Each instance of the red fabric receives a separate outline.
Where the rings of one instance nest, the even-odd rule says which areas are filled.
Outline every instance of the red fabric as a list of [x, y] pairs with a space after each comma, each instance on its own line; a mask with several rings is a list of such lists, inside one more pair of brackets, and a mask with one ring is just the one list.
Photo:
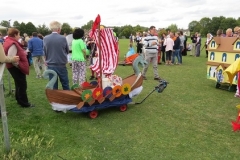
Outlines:
[[95, 20], [93, 24], [91, 33], [90, 37], [92, 37], [95, 31], [98, 27], [99, 24], [100, 26], [101, 19], [99, 13]]
[[[104, 28], [106, 29], [101, 29], [99, 35], [100, 33], [100, 43], [99, 41], [98, 34], [98, 30], [95, 32], [93, 32], [93, 35], [96, 41], [98, 53], [99, 53], [99, 49], [101, 49], [101, 65], [102, 73], [108, 76], [114, 73], [115, 70], [117, 66], [119, 53], [118, 45], [116, 39], [113, 34], [113, 31], [109, 28]], [[99, 59], [100, 55], [98, 54], [98, 58], [93, 66], [91, 66], [91, 69], [97, 73], [98, 75], [100, 74], [100, 70]]]
[[[20, 43], [14, 38], [10, 37], [8, 37], [5, 41], [3, 45], [6, 56], [8, 53], [9, 48], [10, 48], [14, 43], [17, 48], [17, 52], [16, 56], [19, 56], [19, 66], [18, 64], [20, 71], [21, 69], [21, 72], [27, 75], [29, 74], [29, 66], [26, 53], [24, 49], [22, 48]], [[13, 63], [6, 63], [6, 67], [9, 68], [15, 67], [11, 64]]]

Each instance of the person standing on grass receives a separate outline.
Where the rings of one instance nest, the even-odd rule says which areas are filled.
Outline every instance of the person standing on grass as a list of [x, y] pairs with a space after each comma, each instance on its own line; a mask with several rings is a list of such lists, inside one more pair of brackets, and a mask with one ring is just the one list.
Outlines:
[[42, 78], [42, 74], [40, 68], [41, 65], [43, 73], [46, 69], [45, 60], [43, 50], [43, 40], [39, 39], [37, 35], [38, 35], [37, 32], [33, 32], [32, 35], [33, 36], [28, 42], [28, 48], [31, 53], [33, 61], [33, 65], [36, 73], [36, 78]]
[[166, 35], [167, 34], [163, 33], [161, 39], [161, 47], [162, 59], [162, 63], [163, 61], [166, 65], [166, 59], [165, 56], [166, 58], [165, 54], [166, 55], [165, 51], [166, 47], [166, 45], [164, 45], [164, 43], [166, 40]]
[[25, 50], [23, 49], [21, 45], [18, 41], [20, 37], [20, 31], [17, 29], [13, 28], [9, 28], [8, 31], [8, 36], [5, 41], [3, 45], [5, 54], [9, 56], [19, 56], [19, 62], [17, 63], [7, 63], [6, 66], [8, 70], [12, 76], [14, 80], [15, 86], [15, 97], [18, 103], [21, 107], [34, 107], [34, 105], [30, 103], [29, 104], [27, 93], [27, 84], [26, 75], [30, 74], [29, 73], [29, 67], [27, 58], [27, 54]]
[[197, 37], [196, 36], [198, 35], [194, 34], [191, 36], [191, 42], [192, 40], [191, 47], [191, 51], [190, 56], [194, 56], [195, 54], [195, 53], [196, 47], [195, 49], [196, 45], [196, 41]]
[[176, 40], [174, 41], [173, 52], [172, 60], [172, 64], [174, 64], [175, 60], [175, 55], [177, 57], [178, 61], [179, 62], [175, 64], [181, 65], [181, 61], [180, 56], [181, 52], [180, 54], [180, 48], [181, 42], [180, 37], [179, 39], [180, 33], [178, 32], [175, 33]]
[[168, 38], [167, 36], [164, 42], [164, 46], [167, 46], [165, 47], [166, 55], [166, 64], [164, 65], [172, 65], [171, 61], [172, 55], [173, 50], [174, 42], [172, 38], [173, 37], [173, 33], [171, 32], [170, 31], [169, 36]]
[[81, 85], [84, 81], [85, 83], [86, 73], [86, 45], [82, 38], [83, 38], [84, 34], [84, 30], [79, 28], [77, 29], [75, 29], [73, 33], [72, 50], [72, 68], [73, 84], [77, 84]]
[[201, 38], [199, 32], [197, 35], [196, 48], [195, 57], [199, 57], [200, 56], [200, 52], [202, 51], [200, 51], [201, 45]]
[[150, 34], [145, 38], [144, 43], [145, 50], [146, 54], [145, 60], [146, 60], [148, 64], [147, 63], [143, 69], [143, 76], [144, 80], [147, 80], [146, 75], [146, 73], [148, 69], [150, 63], [154, 64], [153, 65], [154, 76], [154, 80], [161, 80], [158, 73], [158, 44], [159, 46], [158, 37], [154, 34], [156, 33], [156, 29], [155, 26], [151, 26], [150, 29]]
[[185, 36], [184, 36], [182, 31], [178, 32], [181, 34], [179, 35], [180, 41], [180, 49], [179, 54], [180, 62], [178, 63], [182, 64], [182, 57], [184, 49], [184, 46]]
[[[58, 77], [56, 82], [54, 85], [53, 89], [58, 89], [58, 78], [59, 78], [62, 85], [63, 90], [69, 90], [69, 83], [67, 67], [66, 66], [68, 62], [67, 55], [69, 52], [69, 50], [66, 38], [64, 36], [60, 35], [62, 25], [58, 21], [54, 21], [50, 23], [50, 28], [52, 31], [52, 33], [51, 34], [44, 37], [43, 42], [45, 57], [46, 62], [47, 66], [47, 69], [49, 69], [53, 70], [57, 73]], [[51, 73], [49, 76], [49, 79], [52, 79], [53, 75]]]

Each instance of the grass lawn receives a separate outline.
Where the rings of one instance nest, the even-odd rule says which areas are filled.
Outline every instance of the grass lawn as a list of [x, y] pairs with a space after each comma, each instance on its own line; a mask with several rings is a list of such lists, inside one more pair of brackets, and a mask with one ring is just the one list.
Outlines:
[[[13, 96], [8, 96], [6, 91], [6, 106], [9, 113], [8, 118], [9, 131], [11, 140], [11, 153], [4, 159], [23, 160], [31, 159], [46, 160], [55, 160], [59, 159], [74, 160], [147, 160], [177, 159], [179, 160], [194, 159], [221, 159], [225, 160], [230, 159], [239, 159], [240, 153], [240, 143], [239, 132], [233, 132], [231, 126], [231, 121], [236, 119], [237, 114], [237, 110], [235, 106], [239, 104], [239, 99], [234, 98], [234, 92], [225, 91], [215, 88], [215, 81], [206, 79], [206, 65], [205, 50], [203, 50], [200, 57], [196, 58], [188, 55], [183, 57], [183, 65], [179, 66], [171, 66], [159, 65], [159, 75], [170, 83], [162, 94], [155, 92], [141, 104], [137, 105], [129, 105], [127, 112], [121, 112], [116, 108], [111, 108], [99, 111], [99, 117], [90, 120], [86, 114], [70, 112], [64, 113], [57, 113], [52, 110], [47, 100], [45, 93], [45, 87], [48, 80], [35, 78], [35, 73], [31, 65], [31, 74], [27, 77], [28, 85], [28, 94], [30, 101], [36, 105], [36, 108], [25, 109], [18, 106]], [[157, 84], [153, 79], [152, 64], [147, 73], [148, 80], [144, 81], [142, 93], [132, 100], [139, 103], [148, 93], [152, 91]], [[125, 77], [133, 73], [132, 66], [119, 66], [114, 74]], [[121, 61], [128, 48], [128, 40], [120, 40]], [[7, 76], [7, 71], [5, 71], [4, 82], [8, 90]], [[0, 127], [0, 135], [3, 137], [2, 127]], [[71, 81], [71, 70], [69, 67], [69, 77]], [[0, 151], [1, 158], [4, 153], [2, 148]], [[0, 143], [3, 147], [3, 138], [1, 138]]]

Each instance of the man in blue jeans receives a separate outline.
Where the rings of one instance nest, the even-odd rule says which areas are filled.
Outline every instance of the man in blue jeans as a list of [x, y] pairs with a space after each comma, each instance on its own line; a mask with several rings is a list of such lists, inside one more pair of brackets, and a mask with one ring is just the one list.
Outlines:
[[[54, 21], [50, 23], [50, 28], [52, 31], [53, 32], [49, 35], [45, 37], [44, 36], [43, 43], [45, 56], [45, 60], [47, 65], [47, 68], [55, 71], [57, 74], [59, 78], [62, 85], [63, 90], [69, 90], [69, 84], [68, 73], [66, 65], [68, 62], [67, 55], [69, 52], [69, 50], [67, 41], [65, 37], [59, 34], [61, 31], [61, 23], [57, 22], [58, 21]], [[56, 82], [54, 85], [53, 89], [58, 89], [58, 78]], [[52, 79], [53, 75], [49, 75], [49, 79]]]

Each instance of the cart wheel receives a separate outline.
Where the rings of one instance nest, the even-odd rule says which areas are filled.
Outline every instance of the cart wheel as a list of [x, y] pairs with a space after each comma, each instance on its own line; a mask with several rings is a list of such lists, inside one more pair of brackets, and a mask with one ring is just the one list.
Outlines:
[[121, 112], [125, 112], [127, 109], [127, 105], [126, 104], [119, 107], [119, 108]]
[[216, 83], [216, 86], [215, 86], [217, 89], [220, 88], [221, 84], [220, 83]]
[[98, 111], [96, 110], [92, 110], [94, 111], [89, 112], [89, 116], [92, 120], [93, 119], [97, 118], [98, 114]]

